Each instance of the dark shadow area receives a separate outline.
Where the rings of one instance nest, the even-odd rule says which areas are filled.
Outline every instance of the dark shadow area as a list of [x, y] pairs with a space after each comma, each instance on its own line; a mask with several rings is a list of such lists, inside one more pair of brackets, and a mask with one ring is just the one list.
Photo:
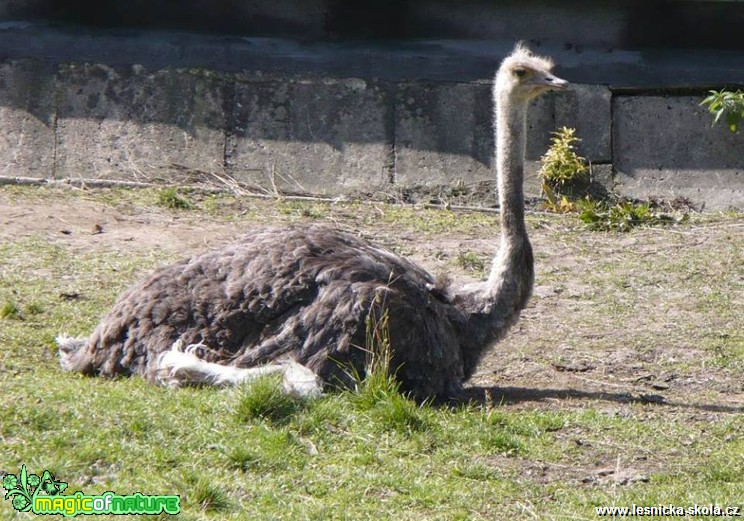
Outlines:
[[462, 398], [453, 403], [465, 403], [469, 402], [485, 405], [486, 403], [508, 405], [515, 405], [526, 402], [542, 402], [548, 400], [579, 400], [606, 401], [625, 404], [631, 403], [646, 404], [652, 404], [660, 406], [720, 413], [740, 414], [744, 413], [744, 406], [732, 406], [713, 404], [668, 401], [662, 395], [621, 393], [598, 391], [586, 391], [570, 389], [541, 389], [518, 387], [482, 387], [477, 386], [465, 388]]
[[261, 36], [296, 36], [302, 38], [316, 38], [322, 36], [322, 22], [325, 10], [324, 2], [276, 1], [261, 0], [248, 2], [239, 0], [128, 0], [123, 2], [106, 0], [50, 0], [48, 12], [40, 13], [42, 17], [55, 24], [106, 29], [159, 29], [195, 32], [214, 32], [224, 34]]
[[401, 39], [409, 36], [410, 24], [408, 10], [409, 0], [328, 0], [324, 27], [324, 31], [330, 38], [346, 40], [393, 39]]
[[330, 40], [439, 39], [525, 39], [539, 45], [561, 46], [579, 52], [592, 47], [609, 49], [705, 49], [744, 50], [744, 39], [740, 37], [744, 3], [738, 1], [712, 0], [594, 0], [590, 2], [579, 0], [472, 0], [465, 2], [454, 0], [128, 0], [26, 0], [13, 2], [0, 9], [0, 15], [11, 19], [28, 18], [57, 24], [102, 28], [159, 29], [288, 38], [306, 41]]
[[632, 48], [655, 49], [659, 48], [740, 50], [744, 49], [744, 38], [742, 38], [742, 26], [744, 19], [744, 3], [737, 1], [689, 1], [668, 0], [639, 2], [631, 7], [627, 27], [627, 47]]

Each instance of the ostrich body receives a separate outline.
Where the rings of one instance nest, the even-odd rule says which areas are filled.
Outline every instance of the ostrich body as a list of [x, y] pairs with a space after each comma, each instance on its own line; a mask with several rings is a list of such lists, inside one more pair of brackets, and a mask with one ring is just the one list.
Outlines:
[[104, 376], [141, 374], [153, 382], [175, 385], [237, 383], [269, 372], [284, 372], [289, 392], [305, 395], [318, 394], [321, 385], [354, 385], [353, 374], [364, 377], [368, 353], [365, 349], [369, 318], [387, 313], [392, 364], [402, 388], [419, 398], [455, 396], [474, 371], [485, 352], [507, 332], [529, 300], [533, 283], [533, 257], [524, 222], [523, 175], [527, 108], [529, 101], [543, 92], [565, 88], [568, 83], [551, 74], [552, 62], [518, 45], [497, 70], [494, 89], [498, 185], [501, 210], [501, 242], [488, 279], [459, 288], [442, 286], [424, 269], [379, 246], [342, 231], [321, 225], [263, 229], [223, 248], [161, 269], [125, 291], [88, 339], [58, 338], [63, 369]]

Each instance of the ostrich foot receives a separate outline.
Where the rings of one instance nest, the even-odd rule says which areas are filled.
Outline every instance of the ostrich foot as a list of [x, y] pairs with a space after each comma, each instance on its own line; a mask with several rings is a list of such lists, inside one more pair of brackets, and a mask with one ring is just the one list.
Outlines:
[[159, 356], [155, 382], [170, 387], [178, 387], [188, 385], [208, 385], [212, 386], [235, 385], [253, 380], [270, 374], [284, 373], [283, 389], [289, 395], [296, 398], [316, 398], [322, 393], [322, 383], [316, 374], [301, 364], [291, 361], [251, 368], [239, 368], [201, 360], [196, 354], [208, 348], [202, 344], [189, 345], [184, 349], [182, 341], [177, 340], [170, 350]]
[[283, 390], [291, 397], [301, 399], [318, 398], [322, 393], [322, 381], [318, 375], [303, 365], [293, 361], [289, 361], [284, 366]]

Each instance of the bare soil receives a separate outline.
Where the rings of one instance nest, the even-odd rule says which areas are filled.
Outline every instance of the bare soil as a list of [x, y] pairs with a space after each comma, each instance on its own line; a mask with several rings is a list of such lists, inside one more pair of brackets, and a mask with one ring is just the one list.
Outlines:
[[[487, 356], [471, 383], [473, 396], [515, 408], [582, 408], [590, 404], [612, 414], [664, 414], [702, 420], [744, 412], [744, 219], [740, 216], [699, 217], [682, 226], [636, 230], [625, 235], [585, 231], [575, 217], [532, 213], [527, 220], [536, 256], [537, 279], [534, 297], [513, 332]], [[483, 270], [464, 269], [457, 255], [469, 252], [483, 260], [486, 271], [499, 240], [496, 215], [458, 213], [452, 221], [439, 222], [444, 211], [406, 209], [379, 204], [345, 204], [293, 203], [234, 198], [216, 199], [208, 209], [203, 198], [197, 210], [176, 211], [159, 207], [127, 192], [125, 197], [110, 191], [9, 189], [0, 190], [0, 240], [9, 241], [36, 236], [76, 251], [105, 253], [120, 250], [139, 253], [164, 252], [176, 259], [222, 245], [261, 225], [312, 219], [347, 227], [415, 259], [436, 273], [449, 272], [456, 281], [483, 276]], [[550, 479], [553, 468], [532, 469]]]

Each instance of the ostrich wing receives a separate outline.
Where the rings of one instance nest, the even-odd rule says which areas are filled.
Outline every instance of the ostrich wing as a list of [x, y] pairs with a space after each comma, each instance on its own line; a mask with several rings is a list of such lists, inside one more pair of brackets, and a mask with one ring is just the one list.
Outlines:
[[124, 293], [91, 336], [87, 346], [90, 372], [106, 375], [141, 374], [155, 378], [157, 356], [179, 339], [186, 344], [202, 343], [207, 347], [200, 356], [208, 361], [243, 367], [251, 367], [290, 357], [308, 366], [328, 382], [334, 378], [346, 381], [344, 363], [363, 375], [366, 319], [373, 305], [390, 309], [390, 336], [395, 345], [395, 364], [409, 366], [410, 378], [418, 380], [430, 378], [412, 366], [421, 362], [446, 365], [456, 379], [458, 370], [452, 367], [459, 359], [455, 337], [450, 306], [430, 290], [436, 282], [428, 272], [386, 250], [345, 232], [318, 225], [279, 229], [265, 229], [221, 249], [162, 268]]

